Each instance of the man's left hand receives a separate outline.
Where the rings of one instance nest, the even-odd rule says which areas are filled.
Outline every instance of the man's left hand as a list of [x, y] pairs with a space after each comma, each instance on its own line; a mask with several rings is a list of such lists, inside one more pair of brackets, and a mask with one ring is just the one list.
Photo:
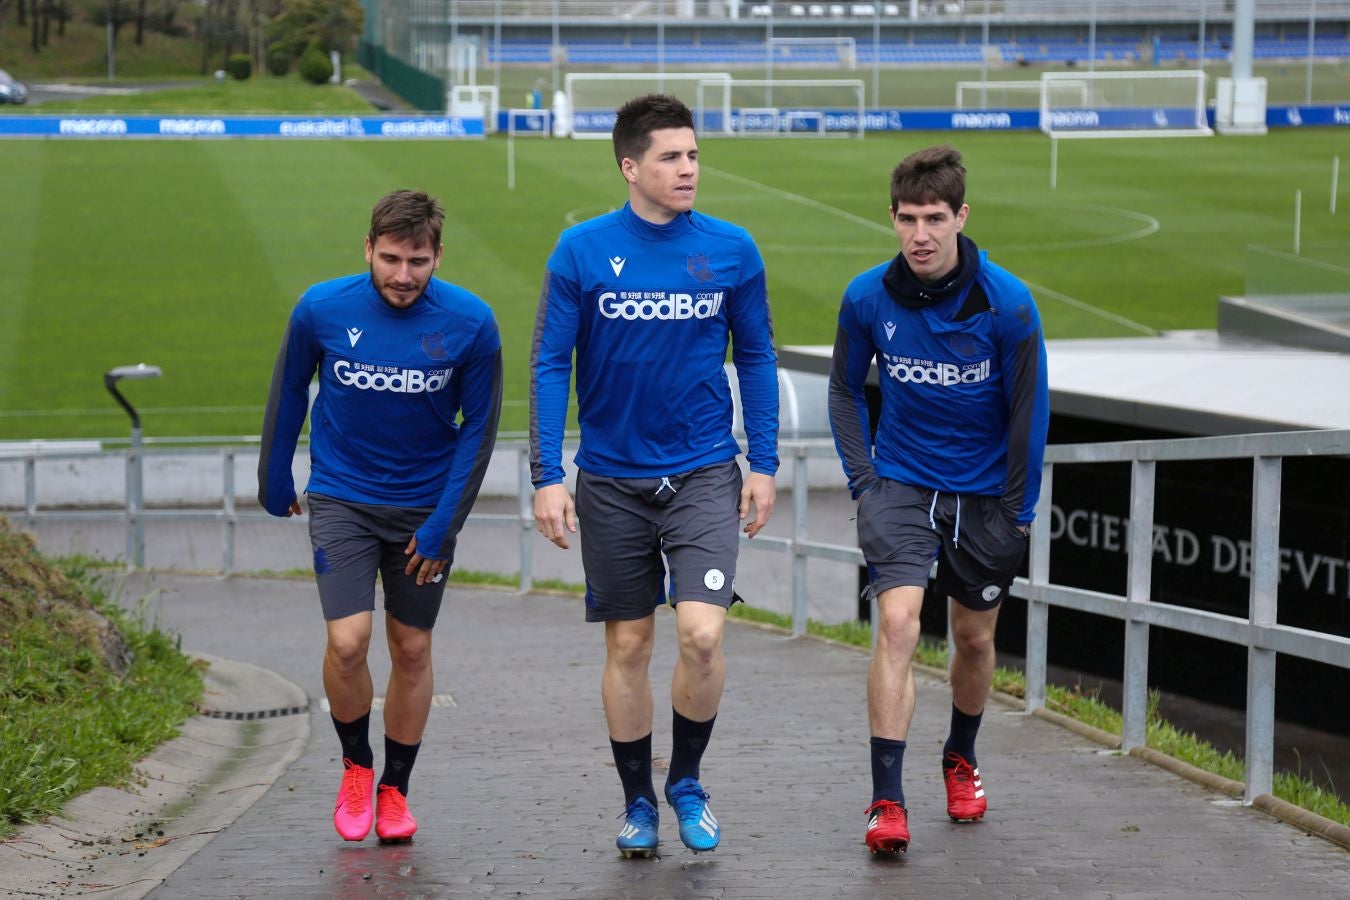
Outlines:
[[428, 583], [435, 583], [442, 580], [447, 561], [426, 558], [417, 553], [417, 538], [414, 534], [404, 552], [411, 557], [405, 569], [405, 574], [412, 575], [416, 569], [416, 584], [421, 585]]

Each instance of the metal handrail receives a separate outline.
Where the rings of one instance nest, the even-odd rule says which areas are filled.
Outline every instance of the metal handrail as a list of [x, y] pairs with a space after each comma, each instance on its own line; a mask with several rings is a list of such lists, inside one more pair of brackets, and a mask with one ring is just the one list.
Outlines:
[[[1350, 456], [1350, 429], [1050, 446], [1046, 451], [1036, 523], [1031, 529], [1028, 576], [1016, 579], [1010, 593], [1027, 601], [1025, 700], [1028, 712], [1045, 706], [1049, 608], [1058, 607], [1118, 619], [1125, 623], [1121, 749], [1144, 747], [1148, 699], [1148, 648], [1150, 628], [1161, 627], [1248, 648], [1244, 803], [1271, 792], [1273, 777], [1275, 660], [1282, 653], [1350, 670], [1350, 638], [1278, 624], [1280, 494], [1283, 457]], [[1252, 557], [1248, 616], [1244, 618], [1154, 601], [1150, 595], [1157, 462], [1248, 459], [1253, 460]], [[1131, 466], [1130, 520], [1126, 593], [1115, 594], [1054, 584], [1050, 580], [1050, 518], [1054, 471], [1057, 465], [1127, 463]], [[125, 519], [129, 531], [149, 519], [221, 521], [223, 527], [222, 570], [226, 576], [234, 572], [234, 533], [238, 523], [271, 519], [263, 510], [239, 510], [235, 503], [234, 446], [211, 451], [186, 451], [195, 455], [215, 452], [222, 460], [222, 503], [215, 509], [147, 509], [129, 495], [123, 509], [39, 509], [36, 461], [100, 458], [110, 454], [74, 451], [19, 454], [24, 470], [24, 519]], [[830, 441], [781, 441], [781, 456], [792, 459], [793, 519], [791, 536], [741, 537], [741, 545], [757, 552], [787, 553], [792, 559], [791, 634], [796, 638], [807, 632], [807, 565], [813, 559], [864, 565], [863, 553], [855, 546], [808, 540], [810, 461], [824, 459], [837, 468], [837, 455]], [[520, 592], [531, 591], [534, 580], [534, 527], [528, 444], [518, 441], [498, 441], [498, 448], [516, 453], [517, 514], [469, 514], [471, 524], [515, 527], [519, 546]], [[130, 466], [139, 463], [136, 454], [114, 450]]]

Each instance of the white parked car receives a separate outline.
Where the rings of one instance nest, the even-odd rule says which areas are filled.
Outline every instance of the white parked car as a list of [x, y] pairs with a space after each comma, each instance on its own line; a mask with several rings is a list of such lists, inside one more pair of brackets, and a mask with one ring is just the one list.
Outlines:
[[26, 102], [28, 94], [26, 87], [3, 70], [0, 70], [0, 104], [6, 103], [21, 104]]

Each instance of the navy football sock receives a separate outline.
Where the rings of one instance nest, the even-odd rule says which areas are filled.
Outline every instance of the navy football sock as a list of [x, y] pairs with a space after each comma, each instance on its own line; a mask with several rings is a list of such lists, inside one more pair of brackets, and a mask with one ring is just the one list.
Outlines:
[[354, 764], [367, 768], [373, 768], [373, 751], [369, 742], [369, 729], [370, 711], [352, 722], [344, 723], [332, 717], [334, 726], [342, 746], [343, 756]]
[[974, 715], [969, 715], [960, 711], [953, 703], [950, 733], [943, 750], [943, 768], [954, 768], [955, 764], [947, 758], [949, 753], [956, 753], [968, 762], [973, 768], [977, 766], [975, 754], [975, 740], [981, 724], [983, 711]]
[[905, 802], [902, 784], [902, 770], [904, 753], [907, 745], [906, 741], [886, 739], [873, 736], [870, 741], [871, 763], [873, 782], [873, 804], [879, 800], [890, 800], [904, 806]]
[[628, 743], [610, 740], [616, 766], [625, 792], [625, 805], [630, 804], [638, 797], [645, 797], [655, 806], [657, 801], [652, 777], [651, 734]]
[[716, 716], [704, 722], [695, 722], [673, 710], [673, 726], [672, 731], [673, 745], [667, 780], [667, 784], [673, 784], [684, 778], [698, 779], [701, 760], [710, 738]]
[[379, 785], [394, 786], [406, 797], [409, 791], [410, 775], [420, 747], [420, 743], [411, 745], [400, 743], [386, 736], [384, 740], [386, 755], [385, 766], [379, 780]]

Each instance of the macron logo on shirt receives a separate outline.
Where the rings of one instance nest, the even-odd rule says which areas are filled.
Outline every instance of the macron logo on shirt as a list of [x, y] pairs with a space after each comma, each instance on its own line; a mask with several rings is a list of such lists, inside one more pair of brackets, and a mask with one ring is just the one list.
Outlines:
[[351, 346], [354, 348], [363, 334], [362, 330], [355, 327], [347, 328], [346, 330]]
[[620, 276], [627, 260], [618, 256], [611, 258], [608, 261], [616, 277]]

